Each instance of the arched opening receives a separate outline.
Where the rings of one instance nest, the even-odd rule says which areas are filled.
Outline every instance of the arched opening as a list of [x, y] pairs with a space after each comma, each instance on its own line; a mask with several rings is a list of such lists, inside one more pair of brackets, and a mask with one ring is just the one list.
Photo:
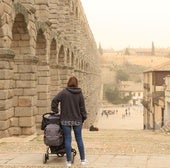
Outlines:
[[23, 60], [26, 55], [30, 54], [30, 48], [29, 41], [30, 39], [27, 28], [27, 24], [26, 23], [23, 15], [21, 14], [17, 14], [15, 18], [15, 19], [12, 30], [12, 37], [13, 37], [12, 39], [11, 48], [16, 54], [15, 59], [18, 59]]
[[57, 58], [56, 60], [57, 54], [57, 48], [56, 50], [57, 46], [56, 41], [55, 39], [52, 39], [52, 41], [50, 45], [50, 58], [49, 63], [50, 61], [50, 66], [55, 66], [57, 63]]
[[55, 39], [52, 39], [52, 41], [50, 45], [50, 61], [49, 59], [50, 65], [50, 80], [51, 78], [50, 82], [51, 80], [50, 84], [51, 82], [50, 89], [50, 99], [51, 99], [55, 96], [58, 89], [59, 83], [58, 71], [56, 67], [57, 63], [57, 44]]
[[62, 45], [59, 50], [58, 59], [58, 64], [60, 65], [64, 65], [65, 61], [65, 58], [64, 49], [63, 45]]
[[42, 64], [47, 62], [46, 55], [46, 40], [42, 30], [40, 28], [37, 33], [36, 46], [36, 55], [39, 59], [39, 65], [43, 65]]
[[71, 65], [74, 69], [74, 54], [72, 52], [71, 57]]
[[68, 74], [65, 64], [65, 59], [66, 61], [65, 56], [64, 47], [65, 46], [61, 45], [58, 56], [58, 62], [60, 69], [59, 70], [60, 84], [61, 88], [64, 88], [66, 86], [67, 80], [67, 72]]
[[33, 91], [35, 88], [35, 71], [32, 64], [30, 57], [31, 50], [30, 49], [30, 38], [27, 27], [27, 23], [25, 21], [24, 15], [20, 13], [16, 15], [12, 29], [12, 36], [11, 49], [15, 52], [14, 65], [14, 79], [13, 83], [14, 89], [14, 116], [13, 120], [14, 120], [19, 122], [11, 123], [11, 128], [12, 126], [14, 131], [13, 133], [14, 135], [27, 134], [31, 134], [36, 131], [35, 130], [35, 120], [33, 112], [34, 110], [34, 102], [35, 94]]
[[41, 124], [42, 115], [50, 110], [50, 92], [49, 94], [50, 88], [49, 89], [50, 81], [50, 73], [47, 56], [46, 50], [47, 44], [45, 34], [42, 30], [43, 29], [39, 29], [37, 33], [36, 44], [36, 56], [39, 58], [37, 76], [37, 118], [36, 122], [38, 126]]
[[70, 66], [70, 52], [68, 48], [67, 53], [67, 59], [66, 60], [67, 66]]

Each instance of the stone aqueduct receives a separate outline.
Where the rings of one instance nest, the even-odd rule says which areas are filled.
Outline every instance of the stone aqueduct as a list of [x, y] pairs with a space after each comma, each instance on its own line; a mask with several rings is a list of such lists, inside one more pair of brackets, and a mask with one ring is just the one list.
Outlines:
[[86, 128], [90, 123], [94, 122], [99, 101], [100, 84], [99, 53], [92, 33], [89, 26], [83, 9], [80, 0], [0, 0], [0, 137], [16, 135], [29, 135], [35, 133], [37, 128], [39, 128], [41, 123], [43, 114], [50, 111], [50, 105], [52, 97], [62, 88], [66, 86], [67, 78], [73, 75], [77, 76], [79, 80], [79, 85], [82, 89], [85, 97], [88, 115], [88, 119], [85, 124]]

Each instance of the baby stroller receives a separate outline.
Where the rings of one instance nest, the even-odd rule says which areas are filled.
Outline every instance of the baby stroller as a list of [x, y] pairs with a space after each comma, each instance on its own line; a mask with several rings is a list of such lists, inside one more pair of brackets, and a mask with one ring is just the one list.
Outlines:
[[[44, 142], [47, 147], [46, 152], [43, 156], [43, 162], [44, 164], [48, 162], [46, 161], [49, 160], [49, 155], [54, 154], [55, 154], [59, 157], [63, 157], [66, 153], [64, 143], [64, 134], [61, 127], [60, 122], [60, 116], [53, 112], [48, 112], [50, 113], [45, 113], [42, 117], [41, 130], [44, 130]], [[75, 149], [72, 149], [71, 153], [72, 155], [72, 164], [74, 161], [74, 157], [75, 157], [77, 152], [76, 151]]]

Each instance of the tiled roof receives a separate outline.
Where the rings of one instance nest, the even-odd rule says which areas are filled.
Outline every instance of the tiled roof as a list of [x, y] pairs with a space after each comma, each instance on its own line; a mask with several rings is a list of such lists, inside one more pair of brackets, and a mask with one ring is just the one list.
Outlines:
[[144, 72], [144, 73], [154, 71], [170, 71], [170, 61], [164, 63], [151, 68], [145, 71]]
[[136, 83], [131, 81], [131, 82], [128, 81], [127, 83], [129, 84], [125, 85], [126, 82], [124, 80], [124, 84], [123, 85], [121, 85], [126, 87], [121, 87], [120, 90], [121, 91], [126, 91], [139, 92], [143, 91], [143, 84], [141, 83]]

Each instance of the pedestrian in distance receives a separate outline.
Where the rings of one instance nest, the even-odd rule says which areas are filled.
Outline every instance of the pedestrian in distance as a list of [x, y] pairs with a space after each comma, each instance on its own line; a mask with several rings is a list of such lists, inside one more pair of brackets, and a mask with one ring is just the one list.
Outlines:
[[84, 122], [87, 118], [87, 114], [85, 104], [84, 97], [81, 88], [78, 87], [78, 80], [77, 78], [73, 76], [74, 77], [70, 77], [67, 83], [67, 87], [60, 91], [53, 99], [51, 103], [51, 110], [54, 112], [59, 113], [59, 107], [60, 109], [60, 116], [61, 126], [63, 130], [65, 139], [66, 159], [66, 163], [67, 167], [71, 167], [71, 151], [72, 147], [71, 146], [72, 138], [71, 133], [72, 129], [73, 129], [78, 148], [80, 156], [81, 164], [84, 165], [87, 163], [85, 156], [84, 144], [82, 136], [82, 127]]

